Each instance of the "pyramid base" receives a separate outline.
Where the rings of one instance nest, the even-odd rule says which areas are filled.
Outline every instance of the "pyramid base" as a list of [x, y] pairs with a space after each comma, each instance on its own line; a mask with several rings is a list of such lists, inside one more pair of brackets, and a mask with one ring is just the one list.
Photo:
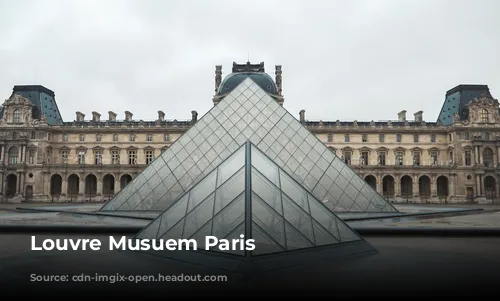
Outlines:
[[149, 251], [144, 253], [156, 256], [193, 264], [206, 267], [218, 269], [244, 275], [250, 275], [275, 271], [283, 269], [296, 268], [314, 265], [327, 261], [342, 260], [358, 256], [364, 256], [377, 254], [378, 252], [374, 247], [364, 240], [333, 245], [316, 247], [273, 254], [248, 257], [209, 251]]

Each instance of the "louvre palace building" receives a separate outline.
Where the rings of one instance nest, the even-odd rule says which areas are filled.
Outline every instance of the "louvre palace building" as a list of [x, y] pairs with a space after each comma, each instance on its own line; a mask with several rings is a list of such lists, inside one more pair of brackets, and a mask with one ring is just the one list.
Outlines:
[[[447, 91], [437, 121], [425, 121], [422, 111], [413, 113], [402, 110], [394, 120], [376, 121], [308, 120], [305, 110], [293, 114], [308, 130], [319, 138], [333, 152], [346, 163], [382, 196], [394, 203], [500, 203], [499, 179], [500, 169], [500, 113], [498, 101], [491, 96], [487, 85], [459, 85]], [[0, 202], [98, 202], [110, 200], [162, 152], [169, 147], [198, 120], [198, 112], [192, 111], [192, 120], [166, 120], [164, 112], [158, 111], [158, 119], [150, 121], [137, 120], [129, 110], [120, 114], [110, 111], [104, 116], [97, 112], [76, 112], [75, 121], [63, 121], [52, 90], [38, 85], [14, 86], [12, 93], [0, 109], [0, 179]], [[282, 90], [282, 66], [275, 66], [274, 78], [265, 72], [264, 64], [233, 64], [232, 72], [222, 79], [222, 66], [215, 66], [215, 94], [212, 100], [215, 105], [245, 79], [250, 78], [285, 108]]]

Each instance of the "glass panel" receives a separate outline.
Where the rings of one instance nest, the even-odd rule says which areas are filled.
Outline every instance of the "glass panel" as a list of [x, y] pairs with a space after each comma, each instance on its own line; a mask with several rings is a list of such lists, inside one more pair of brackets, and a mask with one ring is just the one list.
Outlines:
[[283, 247], [285, 247], [284, 221], [281, 215], [280, 215], [269, 207], [260, 197], [253, 193], [252, 196], [252, 221], [261, 227], [272, 239], [278, 243]]
[[298, 186], [298, 184], [282, 171], [280, 171], [281, 190], [291, 199], [304, 210], [307, 212], [309, 212], [307, 197], [305, 190]]
[[281, 194], [278, 188], [273, 185], [256, 171], [252, 167], [252, 191], [255, 193], [270, 206], [276, 211], [280, 214], [282, 214]]
[[304, 248], [312, 247], [314, 246], [312, 242], [307, 239], [300, 233], [297, 230], [287, 223], [285, 223], [286, 241], [287, 246], [287, 250], [301, 249]]
[[[304, 211], [300, 208], [292, 201], [287, 197], [283, 194], [283, 204], [284, 214], [285, 220], [289, 222], [293, 227], [300, 231], [303, 236], [313, 243], [314, 240], [314, 236], [312, 228], [312, 221], [311, 216]], [[288, 242], [288, 235], [287, 240]]]
[[341, 221], [337, 221], [337, 225], [340, 235], [341, 241], [343, 242], [356, 241], [361, 240], [361, 237]]
[[182, 237], [185, 220], [183, 217], [179, 222], [169, 229], [166, 233], [162, 235], [161, 232], [159, 232], [158, 237], [161, 239], [181, 239]]
[[[234, 239], [241, 239], [241, 235], [245, 235], [245, 230], [244, 223], [241, 223], [241, 224], [227, 235], [224, 239], [231, 241]], [[228, 253], [236, 255], [243, 256], [245, 255], [245, 250], [235, 249], [232, 248], [232, 246], [227, 246], [226, 244], [225, 249], [226, 250], [220, 250], [219, 248], [219, 252], [221, 252]], [[218, 246], [221, 247], [221, 245]]]
[[234, 200], [226, 207], [213, 218], [213, 231], [211, 235], [220, 238], [224, 237], [230, 233], [235, 227], [244, 221], [245, 215], [245, 196], [246, 195], [242, 194]]
[[166, 232], [174, 225], [185, 216], [188, 200], [189, 195], [186, 194], [170, 208], [166, 212], [162, 214], [162, 220], [160, 226], [159, 232], [159, 236]]
[[275, 185], [279, 187], [278, 180], [278, 167], [267, 158], [258, 150], [252, 144], [252, 158], [251, 156], [252, 165], [270, 181]]
[[334, 236], [338, 238], [338, 232], [335, 221], [336, 219], [329, 210], [312, 197], [308, 195], [309, 202], [311, 215], [315, 220]]
[[238, 172], [223, 185], [217, 189], [216, 194], [216, 198], [214, 210], [214, 214], [216, 214], [234, 199], [245, 190], [245, 179], [244, 168], [243, 168]]
[[139, 233], [136, 237], [136, 238], [143, 239], [156, 239], [162, 216], [161, 218], [161, 216], [157, 218]]
[[339, 242], [340, 241], [320, 225], [317, 221], [313, 221], [313, 225], [315, 238], [315, 242], [316, 246], [335, 244]]
[[282, 247], [271, 238], [254, 222], [252, 222], [252, 237], [255, 241], [255, 248], [252, 252], [252, 255], [256, 256], [257, 255], [261, 255], [275, 253], [284, 251], [284, 248]]
[[192, 210], [195, 207], [209, 195], [214, 192], [216, 183], [216, 177], [217, 175], [215, 171], [210, 174], [203, 180], [190, 190], [189, 195], [189, 199], [188, 212]]
[[214, 193], [206, 199], [197, 207], [186, 216], [186, 223], [184, 227], [183, 238], [188, 238], [191, 236], [211, 219], [212, 217], [214, 201]]
[[217, 188], [221, 185], [237, 171], [245, 164], [245, 147], [243, 146], [238, 150], [225, 161], [222, 163], [218, 169], [218, 173]]

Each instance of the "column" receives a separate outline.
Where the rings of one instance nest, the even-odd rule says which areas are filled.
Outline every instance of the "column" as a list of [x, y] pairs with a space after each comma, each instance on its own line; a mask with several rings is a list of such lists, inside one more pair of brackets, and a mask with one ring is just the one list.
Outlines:
[[481, 164], [482, 163], [481, 156], [481, 147], [479, 146], [477, 146], [477, 152], [478, 160], [478, 164]]
[[482, 196], [481, 191], [481, 186], [480, 175], [476, 175], [476, 187], [475, 194], [480, 196], [481, 194]]
[[116, 195], [121, 189], [120, 185], [120, 181], [118, 177], [118, 179], [116, 178], [115, 177], [114, 190], [114, 195]]
[[377, 186], [376, 184], [377, 188], [377, 192], [382, 195], [383, 195], [383, 182], [382, 177], [381, 175], [377, 175]]
[[62, 177], [61, 194], [61, 196], [66, 196], [67, 194], [67, 177]]
[[394, 190], [395, 196], [401, 196], [401, 177], [399, 176], [394, 176]]
[[4, 145], [1, 145], [0, 148], [0, 162], [3, 162], [5, 156], [4, 155]]
[[452, 197], [450, 196], [454, 196], [456, 195], [455, 190], [455, 183], [456, 177], [454, 176], [450, 176], [449, 183], [449, 196]]
[[477, 147], [475, 146], [474, 145], [473, 149], [474, 165], [477, 165], [478, 163]]
[[17, 186], [16, 192], [18, 195], [21, 191], [21, 182], [22, 184], [21, 180], [22, 176], [21, 173], [17, 173], [17, 183], [18, 181]]
[[102, 178], [98, 177], [97, 182], [96, 192], [96, 196], [102, 196], [103, 194], [103, 190], [102, 192], [103, 186]]
[[79, 190], [78, 194], [81, 195], [85, 195], [85, 179], [84, 175], [81, 175], [79, 179]]
[[499, 166], [500, 164], [500, 146], [497, 146], [497, 166]]
[[22, 152], [21, 164], [22, 162], [23, 164], [26, 160], [25, 161], [26, 155], [26, 147], [27, 146], [23, 145], [21, 146]]
[[413, 196], [415, 197], [418, 197], [419, 195], [419, 182], [418, 177], [414, 177], [416, 180], [415, 179], [412, 183]]
[[431, 182], [430, 180], [431, 190], [431, 197], [437, 197], [437, 183], [436, 178], [435, 176], [431, 176]]
[[1, 183], [0, 190], [0, 195], [3, 195], [4, 193], [5, 176], [5, 175], [2, 171], [2, 173], [0, 173], [0, 179]]

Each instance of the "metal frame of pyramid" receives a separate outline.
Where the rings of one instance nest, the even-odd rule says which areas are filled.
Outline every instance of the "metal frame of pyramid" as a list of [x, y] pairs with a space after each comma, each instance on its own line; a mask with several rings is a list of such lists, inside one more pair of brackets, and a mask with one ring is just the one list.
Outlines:
[[323, 200], [332, 212], [398, 213], [397, 209], [367, 183], [286, 110], [249, 78], [247, 78], [199, 120], [112, 199], [102, 207], [99, 211], [162, 211], [172, 206], [181, 195], [188, 190], [243, 143], [249, 140], [288, 173], [318, 199]]
[[[243, 274], [257, 273], [298, 266], [313, 264], [319, 261], [343, 258], [347, 256], [375, 253], [375, 249], [365, 241], [360, 236], [254, 145], [249, 140], [238, 149], [197, 184], [181, 196], [175, 204], [161, 214], [140, 232], [134, 239], [153, 241], [180, 240], [196, 242], [197, 250], [171, 251], [167, 250], [146, 252], [159, 256]], [[243, 238], [255, 240], [255, 250], [233, 249], [221, 250], [217, 247], [206, 249], [205, 240], [207, 236], [215, 237], [219, 240], [239, 241]]]

